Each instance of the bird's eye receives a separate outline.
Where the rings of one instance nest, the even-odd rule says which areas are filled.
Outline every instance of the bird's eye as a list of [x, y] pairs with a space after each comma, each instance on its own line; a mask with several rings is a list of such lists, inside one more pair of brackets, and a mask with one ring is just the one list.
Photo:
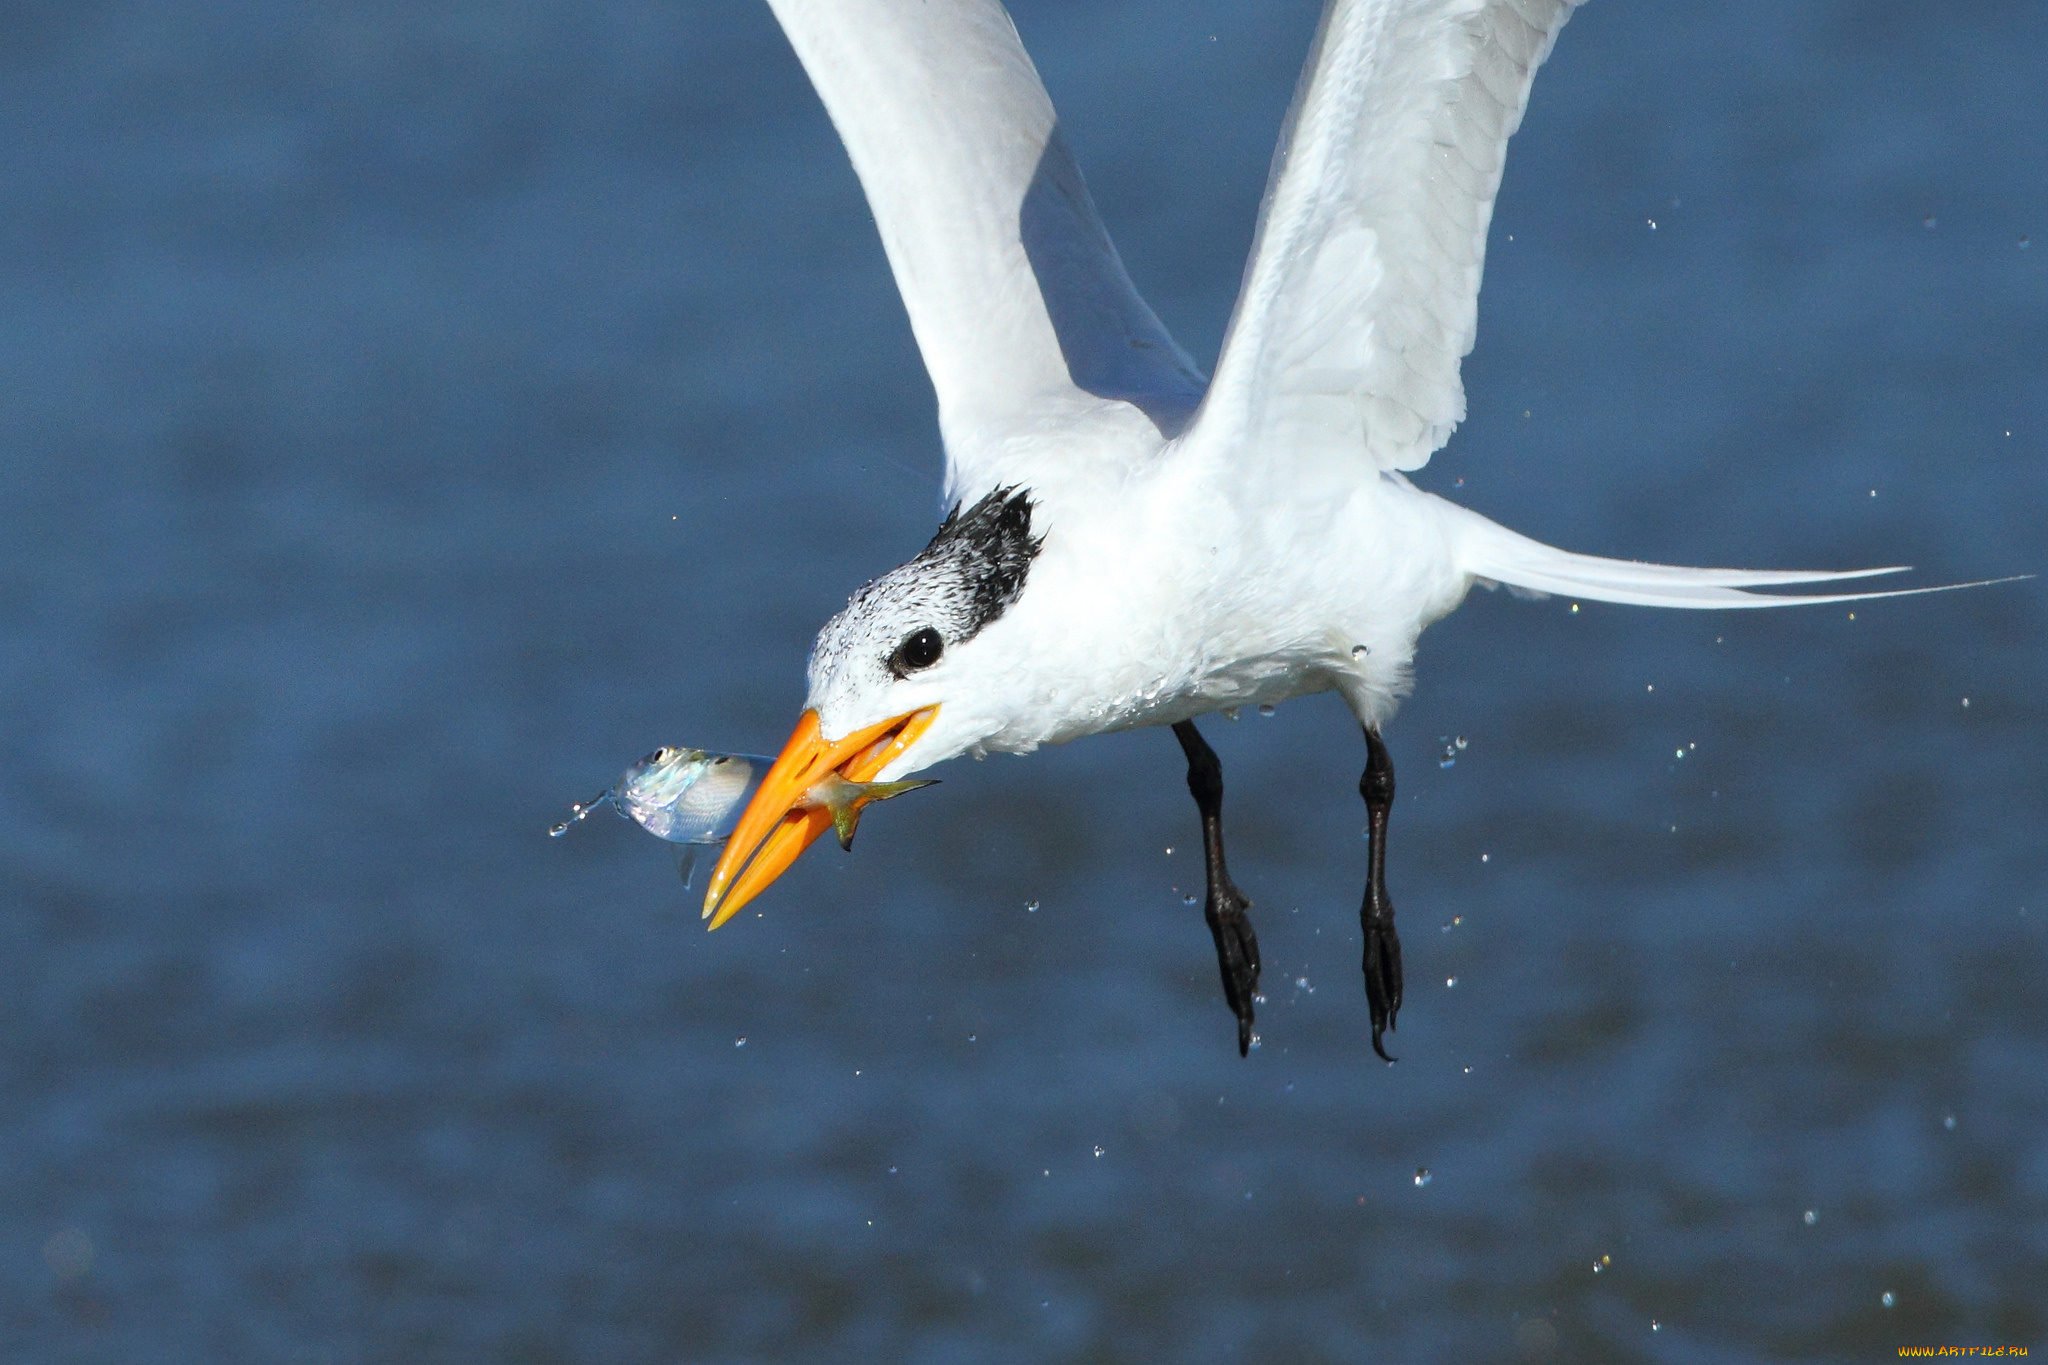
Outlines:
[[943, 653], [944, 643], [938, 632], [928, 627], [914, 632], [899, 645], [889, 661], [891, 669], [900, 677], [910, 672], [928, 668], [937, 662]]

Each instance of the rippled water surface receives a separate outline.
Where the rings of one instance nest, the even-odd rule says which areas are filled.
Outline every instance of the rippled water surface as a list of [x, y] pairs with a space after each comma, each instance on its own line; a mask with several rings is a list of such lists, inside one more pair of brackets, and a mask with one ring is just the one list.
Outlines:
[[[1424, 639], [1418, 693], [1387, 731], [1402, 781], [1391, 858], [1410, 980], [1392, 1069], [1371, 1058], [1356, 961], [1363, 746], [1329, 698], [1204, 726], [1225, 761], [1232, 854], [1267, 956], [1261, 1049], [1240, 1061], [1198, 908], [1195, 818], [1176, 745], [1154, 730], [936, 771], [945, 786], [872, 813], [853, 857], [821, 845], [746, 917], [708, 937], [656, 842], [611, 819], [550, 842], [547, 826], [656, 743], [772, 750], [795, 718], [809, 636], [853, 587], [921, 546], [937, 516], [933, 401], [846, 159], [764, 8], [751, 3], [28, 3], [0, 18], [0, 1330], [10, 1362], [1179, 1362], [1876, 1360], [1907, 1344], [2048, 1345], [2048, 598], [2040, 582], [1844, 609], [1713, 617], [1479, 595]], [[2048, 11], [2035, 4], [1595, 1], [1566, 30], [1515, 145], [1494, 229], [1467, 423], [1424, 480], [1527, 532], [1595, 553], [1760, 566], [1916, 564], [1927, 582], [2048, 570]], [[1214, 357], [1312, 3], [1019, 3], [1017, 14], [1138, 283], [1197, 356]]]

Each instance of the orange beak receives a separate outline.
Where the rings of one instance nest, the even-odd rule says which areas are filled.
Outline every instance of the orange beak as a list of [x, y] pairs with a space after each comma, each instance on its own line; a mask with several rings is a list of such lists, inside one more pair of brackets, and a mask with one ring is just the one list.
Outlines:
[[817, 712], [807, 709], [730, 835], [709, 880], [702, 914], [715, 930], [783, 873], [810, 844], [835, 823], [831, 810], [805, 800], [811, 789], [835, 774], [849, 782], [867, 783], [918, 740], [936, 717], [939, 707], [933, 706], [851, 733], [834, 743], [823, 740]]

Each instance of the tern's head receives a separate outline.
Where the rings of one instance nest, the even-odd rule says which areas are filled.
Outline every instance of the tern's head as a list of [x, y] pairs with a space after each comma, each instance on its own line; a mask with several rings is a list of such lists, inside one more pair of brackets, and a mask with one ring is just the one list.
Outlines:
[[[955, 507], [924, 550], [908, 562], [861, 588], [820, 632], [809, 662], [809, 708], [817, 712], [825, 735], [844, 735], [954, 699], [962, 723], [968, 721], [965, 699], [1001, 692], [993, 672], [1005, 664], [974, 643], [1018, 599], [1042, 541], [1032, 535], [1033, 502], [1027, 492], [1006, 488], [991, 492], [965, 510]], [[919, 741], [916, 768], [954, 756], [981, 737], [940, 715]]]
[[1033, 502], [1027, 490], [1001, 488], [950, 514], [923, 552], [859, 590], [819, 634], [810, 659], [808, 706], [797, 728], [735, 829], [707, 887], [706, 914], [717, 926], [766, 886], [832, 823], [818, 808], [803, 806], [803, 795], [832, 772], [852, 782], [869, 782], [890, 767], [898, 777], [959, 754], [1001, 725], [989, 703], [1006, 693], [1015, 661], [985, 644], [983, 633], [1018, 599], [1042, 540], [1032, 535]]

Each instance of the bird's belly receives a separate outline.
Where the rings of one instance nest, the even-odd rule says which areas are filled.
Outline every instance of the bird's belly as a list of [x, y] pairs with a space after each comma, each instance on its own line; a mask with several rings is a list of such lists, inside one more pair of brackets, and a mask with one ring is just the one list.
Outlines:
[[1290, 666], [1279, 660], [1242, 661], [1235, 667], [1190, 678], [1184, 675], [1164, 675], [1138, 682], [1123, 691], [1088, 698], [1050, 695], [1039, 724], [1024, 718], [992, 736], [982, 747], [999, 752], [1029, 752], [1043, 744], [1060, 744], [1085, 736], [1153, 725], [1166, 725], [1219, 711], [1233, 711], [1243, 707], [1273, 706], [1296, 697], [1340, 688], [1338, 677], [1319, 667]]

